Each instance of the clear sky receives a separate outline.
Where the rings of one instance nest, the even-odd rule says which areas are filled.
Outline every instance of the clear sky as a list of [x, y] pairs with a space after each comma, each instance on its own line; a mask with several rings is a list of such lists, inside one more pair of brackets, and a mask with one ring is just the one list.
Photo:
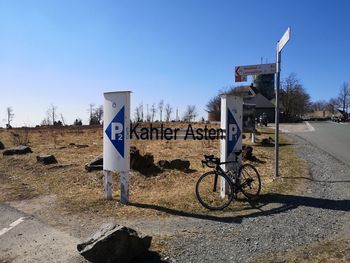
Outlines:
[[144, 0], [132, 1], [52, 0], [34, 1], [0, 0], [0, 126], [4, 126], [5, 108], [12, 105], [15, 115], [14, 126], [39, 124], [46, 114], [46, 109], [52, 104], [58, 106], [58, 112], [64, 115], [69, 124], [79, 117], [86, 123], [88, 118], [87, 110], [89, 103], [102, 104], [104, 91], [132, 90], [132, 108], [141, 102], [145, 105], [155, 103], [162, 99], [182, 111], [190, 104], [196, 104], [200, 116], [205, 116], [205, 104], [220, 89], [234, 84], [234, 67], [240, 65], [259, 64], [262, 57], [270, 63], [275, 62], [275, 51], [276, 43], [290, 25], [292, 29], [292, 36], [282, 55], [282, 78], [295, 71], [314, 101], [336, 96], [343, 81], [350, 81], [350, 1], [345, 0], [319, 1], [280, 1], [241, 1]]

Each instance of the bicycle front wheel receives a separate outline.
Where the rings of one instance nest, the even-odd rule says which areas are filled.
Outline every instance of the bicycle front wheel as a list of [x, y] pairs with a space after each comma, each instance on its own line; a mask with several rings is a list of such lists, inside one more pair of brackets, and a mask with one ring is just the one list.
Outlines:
[[260, 176], [258, 172], [254, 166], [250, 164], [246, 164], [242, 165], [239, 172], [240, 176], [240, 189], [245, 196], [250, 199], [254, 199], [255, 198], [259, 195], [261, 188], [261, 183]]
[[[203, 174], [198, 180], [196, 186], [196, 195], [199, 202], [206, 208], [212, 210], [221, 210], [225, 208], [229, 205], [232, 200], [234, 196], [234, 189], [230, 180], [225, 175], [221, 175], [213, 171]], [[225, 183], [227, 191], [225, 196], [221, 196], [221, 183]]]

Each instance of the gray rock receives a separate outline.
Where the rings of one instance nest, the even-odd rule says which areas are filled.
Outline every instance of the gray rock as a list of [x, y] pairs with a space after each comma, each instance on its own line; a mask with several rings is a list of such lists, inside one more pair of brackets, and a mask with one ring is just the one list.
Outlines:
[[[154, 164], [154, 158], [152, 154], [146, 153], [145, 155], [141, 155], [139, 151], [136, 147], [130, 147], [130, 168], [133, 170], [138, 171], [142, 174], [147, 176], [151, 175], [155, 175], [160, 172], [160, 168]], [[95, 170], [103, 170], [103, 156], [100, 156], [96, 158], [96, 159], [89, 163], [85, 165], [85, 169], [89, 172]]]
[[0, 150], [6, 149], [5, 148], [4, 144], [0, 141]]
[[190, 162], [187, 160], [176, 159], [171, 161], [170, 162], [170, 169], [184, 170], [188, 170], [190, 166]]
[[6, 149], [3, 153], [3, 155], [10, 155], [23, 154], [32, 153], [32, 151], [30, 147], [21, 145], [22, 146], [18, 146], [13, 148]]
[[143, 237], [137, 234], [136, 230], [119, 225], [110, 223], [108, 224], [103, 224], [94, 235], [85, 241], [77, 245], [77, 248], [80, 254], [86, 259], [92, 262], [104, 263], [111, 262], [128, 262], [133, 259], [145, 255], [151, 244], [152, 237], [148, 236]]
[[101, 155], [99, 156], [89, 163], [85, 165], [85, 170], [89, 172], [93, 171], [94, 170], [102, 170], [103, 168], [103, 156]]
[[58, 162], [57, 161], [54, 155], [40, 155], [36, 157], [38, 162], [42, 163], [46, 165], [50, 164], [54, 164]]

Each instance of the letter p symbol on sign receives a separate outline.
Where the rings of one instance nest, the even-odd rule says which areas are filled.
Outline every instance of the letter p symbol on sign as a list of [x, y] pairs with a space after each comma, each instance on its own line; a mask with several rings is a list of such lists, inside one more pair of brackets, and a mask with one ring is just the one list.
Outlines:
[[231, 141], [233, 140], [233, 137], [237, 135], [237, 124], [229, 124], [228, 127], [229, 125], [228, 134], [228, 140]]
[[111, 125], [111, 140], [115, 140], [117, 139], [117, 135], [119, 135], [118, 138], [118, 140], [122, 140], [122, 135], [123, 127], [122, 123], [112, 122]]

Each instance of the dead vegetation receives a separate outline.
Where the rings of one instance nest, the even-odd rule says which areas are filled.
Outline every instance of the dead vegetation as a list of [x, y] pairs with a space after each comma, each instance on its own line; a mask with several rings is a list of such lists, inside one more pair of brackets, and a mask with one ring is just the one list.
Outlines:
[[[143, 216], [164, 216], [173, 214], [190, 213], [203, 214], [248, 213], [251, 208], [250, 204], [244, 201], [235, 201], [224, 212], [211, 212], [203, 208], [196, 199], [194, 189], [198, 177], [209, 169], [202, 167], [200, 162], [205, 154], [219, 155], [219, 141], [185, 141], [181, 140], [173, 141], [138, 141], [132, 140], [132, 145], [137, 147], [142, 154], [150, 153], [154, 155], [155, 162], [164, 159], [188, 159], [191, 163], [191, 170], [187, 172], [172, 170], [165, 170], [156, 176], [146, 177], [134, 171], [131, 172], [130, 187], [130, 206], [118, 205], [119, 193], [118, 175], [114, 176], [114, 201], [107, 201], [102, 198], [102, 189], [101, 172], [95, 172], [87, 173], [84, 169], [84, 165], [102, 153], [102, 129], [98, 127], [92, 128], [60, 128], [43, 128], [29, 129], [30, 145], [34, 153], [21, 156], [0, 156], [0, 178], [1, 184], [0, 201], [10, 201], [28, 199], [42, 195], [53, 195], [57, 197], [55, 202], [47, 212], [66, 214], [95, 213], [100, 216], [124, 218]], [[249, 143], [249, 139], [245, 139], [245, 143], [253, 146], [255, 155], [258, 161], [253, 163], [257, 168], [262, 178], [262, 193], [294, 191], [300, 183], [295, 183], [296, 180], [285, 180], [284, 177], [307, 176], [304, 162], [297, 158], [292, 147], [285, 139], [281, 138], [281, 178], [275, 179], [273, 173], [273, 147], [261, 147], [258, 142], [265, 138], [273, 137], [273, 130], [263, 129], [256, 144]], [[54, 154], [59, 164], [44, 166], [36, 162], [35, 157], [39, 154]], [[11, 134], [5, 130], [0, 130], [0, 138], [7, 146], [11, 146]], [[73, 143], [77, 145], [89, 145], [84, 148], [70, 147]]]
[[350, 240], [346, 237], [338, 237], [337, 239], [321, 241], [321, 242], [314, 243], [300, 247], [289, 250], [283, 253], [278, 253], [274, 255], [270, 255], [267, 257], [260, 257], [255, 262], [262, 262], [267, 263], [278, 262], [295, 263], [293, 262], [307, 263], [319, 263], [323, 262], [332, 263], [341, 263], [350, 262]]

